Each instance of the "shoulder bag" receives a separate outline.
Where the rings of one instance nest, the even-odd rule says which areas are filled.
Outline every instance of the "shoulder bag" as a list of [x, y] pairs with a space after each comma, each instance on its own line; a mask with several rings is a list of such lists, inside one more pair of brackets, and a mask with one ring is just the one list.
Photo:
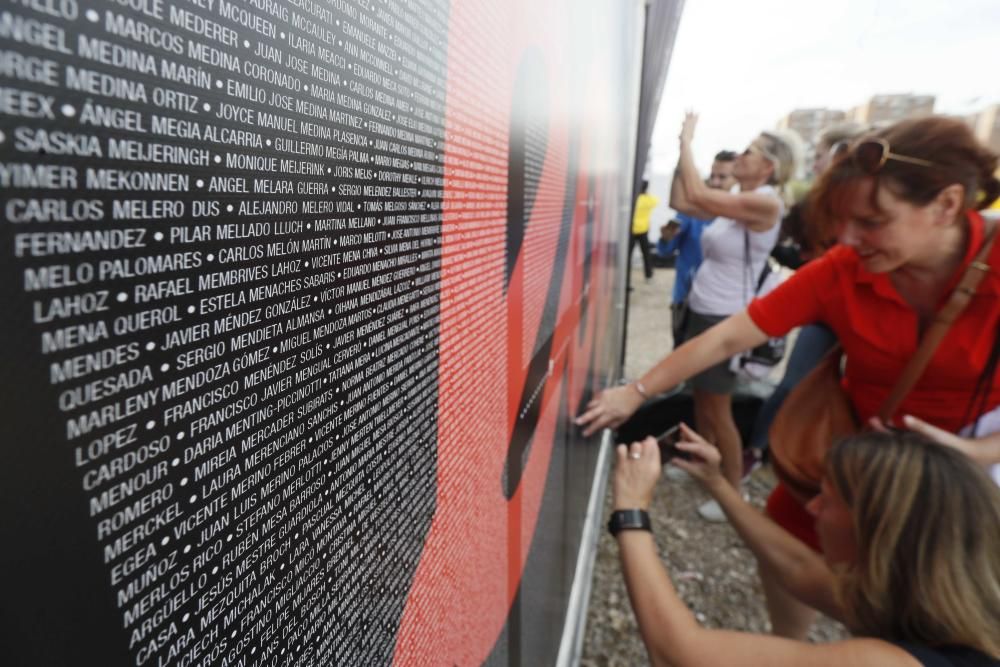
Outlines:
[[[733, 357], [730, 367], [731, 371], [751, 379], [759, 380], [767, 377], [775, 366], [781, 362], [786, 350], [786, 336], [769, 339], [764, 343]], [[755, 283], [754, 297], [763, 296], [772, 290], [774, 286], [764, 288], [772, 274], [771, 259], [767, 257], [761, 272]], [[747, 278], [753, 277], [752, 266], [750, 259], [750, 249], [749, 232], [744, 228], [744, 260], [743, 293], [747, 294]]]

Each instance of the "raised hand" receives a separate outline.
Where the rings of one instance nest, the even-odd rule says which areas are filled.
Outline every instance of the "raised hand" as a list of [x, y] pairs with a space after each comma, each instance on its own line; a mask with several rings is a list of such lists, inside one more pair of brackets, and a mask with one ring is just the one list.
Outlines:
[[685, 115], [680, 134], [680, 141], [683, 143], [690, 143], [693, 139], [698, 119], [698, 115], [694, 112], [688, 111]]

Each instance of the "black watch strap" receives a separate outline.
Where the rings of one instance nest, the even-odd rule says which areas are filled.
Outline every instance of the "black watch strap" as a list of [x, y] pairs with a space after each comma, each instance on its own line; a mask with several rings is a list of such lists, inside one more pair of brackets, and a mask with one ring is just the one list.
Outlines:
[[625, 510], [619, 510], [612, 512], [611, 516], [608, 522], [608, 530], [614, 537], [623, 530], [642, 530], [651, 531], [651, 523], [649, 515], [645, 510], [637, 509], [629, 509]]

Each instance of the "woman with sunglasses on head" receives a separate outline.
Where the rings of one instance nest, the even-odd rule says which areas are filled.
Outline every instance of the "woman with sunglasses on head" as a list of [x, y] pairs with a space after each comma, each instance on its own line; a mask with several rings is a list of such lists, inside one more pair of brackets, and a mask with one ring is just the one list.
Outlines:
[[864, 433], [841, 442], [829, 452], [821, 493], [807, 505], [824, 548], [822, 557], [745, 502], [720, 474], [718, 450], [684, 426], [678, 447], [693, 459], [672, 461], [698, 479], [723, 507], [731, 523], [760, 562], [785, 573], [785, 585], [797, 597], [845, 624], [857, 638], [819, 645], [770, 636], [702, 628], [678, 596], [658, 554], [647, 513], [661, 469], [660, 451], [654, 438], [618, 447], [614, 484], [614, 510], [609, 526], [618, 541], [625, 582], [652, 665], [814, 666], [933, 667], [998, 667], [1000, 659], [1000, 491], [967, 456], [912, 433]]
[[[1000, 367], [992, 362], [1000, 328], [1000, 242], [990, 244], [993, 228], [978, 214], [1000, 196], [1000, 182], [994, 175], [999, 158], [978, 143], [965, 123], [940, 116], [903, 121], [859, 140], [827, 170], [813, 191], [810, 218], [818, 238], [838, 237], [840, 244], [810, 263], [769, 294], [675, 351], [638, 380], [645, 392], [662, 391], [731, 356], [805, 324], [822, 322], [834, 331], [847, 358], [842, 384], [857, 417], [877, 428], [885, 428], [875, 417], [918, 347], [921, 338], [968, 271], [984, 273], [975, 295], [953, 323], [922, 373], [893, 415], [894, 425], [925, 432], [932, 437], [942, 432], [954, 435], [949, 443], [983, 466], [1000, 463], [1000, 434], [956, 436], [981, 416], [994, 414], [1000, 407]], [[789, 596], [781, 584], [784, 574], [760, 567], [774, 633], [789, 637], [805, 637], [813, 616]], [[641, 403], [640, 391], [628, 386], [604, 390], [592, 400], [577, 422], [586, 426], [585, 434], [624, 422]], [[767, 514], [805, 543], [820, 550], [810, 514], [784, 484], [778, 484], [768, 501]], [[978, 253], [989, 251], [984, 262], [974, 261]]]
[[[794, 140], [783, 134], [762, 132], [734, 162], [733, 175], [739, 186], [738, 193], [710, 188], [703, 181], [694, 163], [691, 146], [698, 116], [687, 113], [680, 135], [680, 157], [671, 196], [671, 205], [680, 212], [702, 219], [715, 219], [701, 234], [703, 259], [694, 277], [688, 300], [688, 312], [684, 329], [684, 340], [693, 338], [746, 307], [757, 291], [757, 284], [778, 236], [784, 207], [778, 189], [794, 174], [798, 152]], [[725, 477], [737, 488], [740, 482], [742, 470], [742, 447], [739, 433], [732, 415], [731, 398], [737, 378], [726, 358], [691, 377], [696, 426], [721, 450]], [[723, 521], [724, 517], [718, 505], [711, 501], [698, 508], [700, 516], [711, 521]], [[643, 385], [636, 384], [631, 391], [639, 390], [638, 397], [643, 398]]]

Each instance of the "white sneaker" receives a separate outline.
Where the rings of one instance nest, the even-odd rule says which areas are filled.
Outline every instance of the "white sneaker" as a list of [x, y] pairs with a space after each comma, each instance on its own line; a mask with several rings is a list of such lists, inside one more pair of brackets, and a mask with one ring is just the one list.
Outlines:
[[715, 523], [727, 522], [727, 518], [720, 505], [714, 500], [709, 500], [698, 507], [697, 512], [704, 520]]
[[692, 479], [690, 474], [676, 466], [667, 464], [665, 467], [666, 468], [664, 474], [668, 480], [676, 482], [684, 482]]

